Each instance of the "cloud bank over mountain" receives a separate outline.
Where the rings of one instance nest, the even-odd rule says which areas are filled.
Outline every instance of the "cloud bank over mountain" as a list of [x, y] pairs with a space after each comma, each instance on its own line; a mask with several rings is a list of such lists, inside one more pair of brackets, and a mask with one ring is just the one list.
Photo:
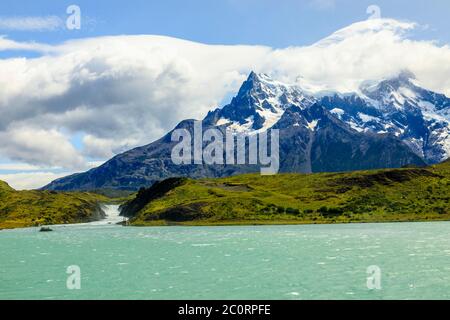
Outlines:
[[[28, 50], [41, 52], [41, 57], [31, 59], [21, 58], [0, 59], [0, 67], [3, 71], [0, 77], [0, 132], [0, 158], [41, 166], [58, 166], [71, 171], [84, 170], [89, 159], [103, 159], [133, 147], [151, 142], [175, 126], [180, 120], [188, 118], [202, 118], [210, 110], [224, 103], [229, 94], [235, 92], [251, 70], [267, 73], [280, 80], [291, 83], [295, 82], [312, 92], [327, 90], [342, 92], [357, 91], [363, 81], [390, 77], [405, 69], [412, 70], [421, 86], [450, 96], [450, 47], [431, 41], [415, 41], [408, 35], [419, 27], [415, 23], [386, 19], [376, 19], [355, 23], [310, 46], [277, 49], [261, 46], [231, 46], [209, 45], [166, 37], [145, 35], [101, 37], [70, 41], [59, 45], [17, 42], [4, 37], [0, 39], [0, 50]], [[71, 139], [76, 135], [82, 135], [79, 145], [74, 146]]]

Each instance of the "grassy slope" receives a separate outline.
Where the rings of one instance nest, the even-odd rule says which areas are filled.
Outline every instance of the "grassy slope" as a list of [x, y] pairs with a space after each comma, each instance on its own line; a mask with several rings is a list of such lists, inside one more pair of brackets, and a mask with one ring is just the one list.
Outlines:
[[450, 220], [450, 161], [424, 169], [411, 168], [353, 172], [349, 173], [293, 174], [282, 174], [274, 176], [245, 175], [221, 179], [186, 180], [179, 186], [175, 187], [164, 195], [147, 203], [132, 219], [132, 225], [143, 225], [186, 224], [193, 225], [236, 224], [305, 223], [361, 222]]
[[44, 191], [16, 191], [8, 186], [5, 182], [0, 181], [0, 229], [7, 228], [13, 228], [33, 226], [41, 224], [56, 224], [86, 222], [99, 217], [100, 214], [98, 204], [99, 201], [105, 201], [108, 199], [101, 195], [86, 193], [60, 193]]

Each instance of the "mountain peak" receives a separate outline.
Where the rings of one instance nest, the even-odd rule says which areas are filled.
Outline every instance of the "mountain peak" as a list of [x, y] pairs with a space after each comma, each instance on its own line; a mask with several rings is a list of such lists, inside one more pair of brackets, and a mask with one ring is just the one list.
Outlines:
[[416, 79], [416, 78], [415, 74], [411, 72], [411, 71], [407, 69], [402, 69], [404, 70], [401, 70], [399, 74], [398, 74], [396, 78], [402, 80], [407, 81]]
[[390, 85], [397, 90], [398, 88], [403, 87], [409, 87], [414, 84], [410, 81], [417, 79], [416, 78], [415, 74], [410, 71], [406, 69], [403, 69], [396, 75], [388, 79], [381, 82], [380, 84], [386, 83]]
[[242, 85], [237, 96], [238, 99], [243, 98], [247, 99], [250, 98], [252, 104], [259, 100], [263, 100], [268, 98], [271, 96], [276, 96], [278, 91], [280, 91], [280, 87], [285, 87], [286, 85], [279, 83], [275, 83], [272, 78], [268, 75], [263, 73], [256, 73], [252, 70], [246, 81]]
[[272, 82], [274, 81], [268, 74], [264, 73], [257, 73], [253, 71], [251, 71], [246, 81], [248, 82], [255, 83], [268, 82]]
[[306, 108], [314, 102], [314, 98], [305, 94], [300, 87], [283, 83], [272, 79], [269, 75], [252, 71], [239, 90], [238, 94], [233, 98], [230, 104], [225, 106], [207, 117], [206, 120], [211, 121], [216, 125], [227, 125], [228, 128], [236, 132], [257, 132], [266, 130], [273, 126], [281, 117], [286, 109], [293, 105], [302, 108]]
[[408, 86], [412, 84], [411, 80], [415, 80], [416, 78], [415, 74], [410, 71], [411, 70], [403, 69], [397, 74], [385, 80], [381, 81], [379, 85], [388, 84], [394, 88], [397, 89], [400, 87], [404, 86]]
[[367, 96], [371, 98], [376, 100], [380, 95], [385, 96], [389, 96], [396, 92], [400, 90], [405, 90], [401, 88], [406, 88], [410, 90], [415, 90], [415, 84], [411, 81], [416, 79], [416, 76], [410, 71], [406, 69], [400, 71], [397, 75], [380, 81], [368, 81], [361, 86], [361, 91]]
[[256, 72], [252, 71], [251, 71], [247, 79], [247, 81], [253, 81], [258, 79], [258, 74]]
[[260, 78], [261, 73], [260, 75], [260, 73], [256, 73], [256, 72], [252, 70], [249, 75], [247, 81], [252, 81], [261, 79]]

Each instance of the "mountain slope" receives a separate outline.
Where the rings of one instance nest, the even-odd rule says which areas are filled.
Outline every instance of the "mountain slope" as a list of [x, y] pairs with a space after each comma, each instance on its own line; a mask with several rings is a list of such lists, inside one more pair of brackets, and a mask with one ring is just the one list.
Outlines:
[[[404, 144], [396, 132], [378, 132], [369, 128], [362, 128], [353, 120], [359, 113], [381, 115], [381, 111], [367, 102], [368, 97], [363, 98], [356, 96], [341, 98], [337, 95], [318, 99], [295, 85], [288, 85], [270, 79], [267, 75], [251, 73], [229, 105], [209, 112], [203, 121], [203, 129], [216, 128], [222, 131], [229, 130], [236, 134], [252, 135], [272, 129], [280, 129], [280, 172], [325, 172], [357, 170], [392, 167], [400, 167], [408, 164], [425, 165], [420, 153]], [[171, 141], [171, 131], [165, 136], [151, 144], [128, 151], [115, 157], [101, 166], [87, 172], [56, 180], [44, 188], [51, 190], [90, 190], [104, 188], [135, 190], [169, 177], [188, 177], [192, 178], [213, 177], [222, 177], [245, 173], [259, 172], [261, 166], [249, 165], [175, 165], [171, 159], [171, 152], [176, 143]], [[194, 120], [182, 121], [175, 129], [187, 129], [193, 136], [194, 128]], [[447, 108], [444, 102], [441, 108]]]
[[203, 179], [199, 180], [175, 179], [157, 184], [148, 190], [141, 190], [138, 195], [123, 206], [123, 213], [132, 218], [131, 223], [135, 225], [155, 225], [178, 224], [198, 225], [300, 223], [366, 222], [446, 220], [450, 220], [450, 161], [426, 168], [411, 168], [362, 171], [347, 173], [283, 174], [274, 176], [244, 175], [220, 179]]
[[280, 130], [280, 144], [281, 172], [301, 172], [305, 173], [318, 172], [331, 172], [370, 169], [390, 167], [394, 168], [410, 164], [423, 165], [423, 161], [409, 150], [401, 141], [390, 135], [377, 135], [369, 133], [361, 133], [354, 130], [345, 123], [334, 116], [319, 104], [315, 104], [303, 110], [296, 107], [288, 108], [280, 121], [273, 127]]
[[107, 198], [96, 194], [82, 193], [61, 193], [45, 191], [16, 191], [8, 186], [5, 182], [0, 181], [0, 229], [7, 228], [13, 228], [35, 226], [41, 224], [49, 225], [54, 224], [75, 223], [93, 221], [100, 219], [104, 214], [100, 207], [99, 202], [108, 200]]
[[273, 126], [282, 116], [287, 108], [294, 105], [304, 109], [316, 102], [314, 98], [306, 94], [297, 86], [288, 85], [273, 80], [266, 74], [257, 74], [252, 71], [248, 78], [241, 87], [236, 97], [232, 99], [231, 103], [221, 108], [209, 113], [204, 120], [206, 124], [219, 126], [226, 125], [228, 129], [236, 133], [255, 133], [265, 131]]
[[375, 133], [389, 133], [396, 136], [404, 142], [417, 154], [423, 158], [429, 163], [437, 163], [447, 159], [450, 155], [450, 99], [443, 95], [422, 88], [418, 85], [414, 75], [407, 71], [403, 71], [398, 76], [377, 82], [368, 82], [362, 86], [359, 93], [344, 95], [334, 94], [321, 97], [320, 103], [358, 131], [369, 131]]
[[15, 190], [9, 186], [6, 182], [0, 180], [0, 194], [13, 192]]

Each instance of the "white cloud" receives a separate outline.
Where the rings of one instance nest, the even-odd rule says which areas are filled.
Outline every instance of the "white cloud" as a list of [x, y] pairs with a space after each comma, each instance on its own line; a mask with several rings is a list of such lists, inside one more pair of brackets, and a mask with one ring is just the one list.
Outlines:
[[[440, 46], [433, 42], [409, 40], [406, 35], [417, 26], [413, 23], [384, 19], [378, 19], [356, 23], [335, 33], [329, 37], [310, 46], [276, 49], [260, 46], [232, 46], [208, 45], [160, 36], [113, 36], [70, 41], [57, 46], [35, 43], [20, 43], [0, 37], [0, 49], [19, 48], [44, 52], [42, 57], [31, 59], [0, 59], [0, 156], [35, 165], [64, 167], [70, 170], [88, 165], [83, 157], [105, 158], [135, 146], [149, 143], [159, 138], [184, 118], [203, 118], [209, 110], [216, 107], [225, 96], [235, 92], [251, 70], [268, 73], [283, 81], [294, 81], [301, 75], [301, 85], [316, 90], [354, 91], [363, 80], [386, 78], [404, 69], [410, 69], [425, 87], [450, 95], [450, 49], [448, 45]], [[84, 134], [82, 150], [77, 150], [70, 144], [70, 134]]]
[[[20, 163], [4, 163], [0, 165], [0, 171], [5, 171], [0, 174], [0, 180], [7, 182], [12, 187], [17, 190], [29, 190], [38, 189], [48, 184], [56, 179], [76, 173], [73, 171], [61, 171], [60, 168], [52, 167], [54, 168], [46, 168]], [[87, 170], [102, 165], [105, 161], [91, 161], [86, 163], [83, 170]], [[8, 171], [13, 171], [13, 173], [9, 173]]]
[[450, 49], [448, 45], [440, 46], [430, 41], [415, 41], [405, 38], [407, 33], [415, 28], [416, 24], [408, 22], [402, 22], [390, 19], [375, 19], [357, 23], [336, 32], [332, 35], [310, 46], [304, 47], [294, 47], [276, 51], [267, 67], [288, 78], [292, 78], [296, 74], [301, 75], [303, 84], [317, 90], [335, 90], [343, 92], [357, 91], [362, 81], [389, 77], [398, 73], [403, 69], [410, 69], [425, 87], [450, 96]]
[[32, 16], [28, 17], [0, 17], [0, 30], [23, 31], [52, 31], [63, 27], [64, 23], [60, 17], [56, 16], [47, 16], [43, 17], [37, 16]]
[[83, 158], [73, 146], [67, 140], [62, 134], [55, 130], [49, 130], [35, 129], [27, 127], [16, 127], [0, 133], [0, 153], [10, 159], [36, 165], [46, 165], [76, 169], [85, 167], [85, 162]]
[[24, 163], [0, 163], [0, 171], [35, 171], [39, 170], [39, 167], [37, 166]]
[[4, 36], [0, 36], [0, 49], [1, 51], [10, 50], [24, 50], [28, 51], [49, 52], [55, 49], [53, 47], [49, 45], [32, 42], [19, 42], [9, 39], [8, 39]]
[[13, 188], [17, 190], [29, 190], [38, 189], [56, 179], [66, 176], [71, 173], [67, 172], [56, 173], [50, 172], [23, 172], [25, 173], [4, 174], [0, 174], [0, 180], [5, 181]]
[[90, 158], [102, 158], [100, 159], [110, 158], [116, 154], [121, 152], [125, 150], [128, 150], [139, 143], [139, 141], [130, 139], [123, 138], [119, 144], [116, 139], [106, 139], [98, 138], [92, 135], [87, 135], [83, 137], [83, 154]]

